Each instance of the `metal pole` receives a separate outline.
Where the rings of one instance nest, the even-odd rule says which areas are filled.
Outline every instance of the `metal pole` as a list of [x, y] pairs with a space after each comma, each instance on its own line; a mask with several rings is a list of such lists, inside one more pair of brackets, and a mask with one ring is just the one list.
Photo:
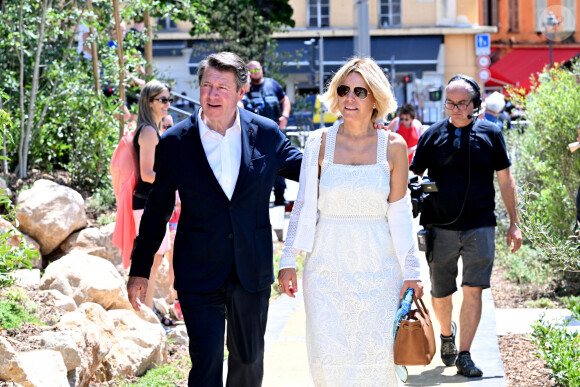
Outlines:
[[550, 68], [553, 68], [553, 44], [552, 39], [553, 38], [549, 37], [549, 58]]
[[[324, 39], [322, 34], [319, 30], [318, 34], [319, 36], [319, 92], [321, 98], [324, 91]], [[320, 128], [324, 128], [324, 111], [321, 100], [320, 111]]]

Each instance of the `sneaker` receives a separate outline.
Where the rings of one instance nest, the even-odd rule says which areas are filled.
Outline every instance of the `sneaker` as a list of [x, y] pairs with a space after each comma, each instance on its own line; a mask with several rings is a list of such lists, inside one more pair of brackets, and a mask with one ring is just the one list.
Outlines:
[[461, 351], [458, 356], [455, 364], [457, 368], [457, 373], [463, 375], [467, 377], [481, 377], [483, 374], [482, 370], [477, 367], [471, 359], [470, 352], [466, 351]]
[[456, 328], [456, 324], [452, 321], [452, 336], [446, 336], [440, 335], [441, 341], [441, 358], [445, 366], [454, 366], [456, 360], [458, 352], [455, 344]]

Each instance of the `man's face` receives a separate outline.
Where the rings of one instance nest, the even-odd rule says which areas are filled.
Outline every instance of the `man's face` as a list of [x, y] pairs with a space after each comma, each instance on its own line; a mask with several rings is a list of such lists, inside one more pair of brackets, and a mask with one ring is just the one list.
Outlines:
[[243, 89], [237, 90], [234, 73], [230, 71], [220, 71], [210, 66], [205, 69], [200, 85], [200, 100], [202, 107], [205, 121], [211, 129], [219, 131], [228, 129], [234, 122], [237, 104], [242, 98], [244, 93]]
[[255, 84], [260, 84], [263, 80], [263, 70], [260, 64], [255, 62], [252, 62], [248, 64], [248, 68], [250, 75], [251, 82]]
[[[446, 107], [450, 117], [451, 123], [457, 127], [463, 127], [467, 125], [471, 122], [474, 110], [474, 108], [471, 95], [462, 83], [456, 83], [449, 88], [447, 92]], [[455, 104], [458, 106], [451, 106], [451, 104]]]

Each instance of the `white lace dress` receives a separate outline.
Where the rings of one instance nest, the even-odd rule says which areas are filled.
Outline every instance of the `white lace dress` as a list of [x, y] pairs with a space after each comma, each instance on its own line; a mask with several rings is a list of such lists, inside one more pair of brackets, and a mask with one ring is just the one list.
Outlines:
[[[405, 276], [393, 245], [390, 229], [398, 225], [389, 223], [387, 213], [389, 204], [387, 200], [390, 189], [390, 169], [386, 158], [388, 138], [385, 131], [378, 130], [377, 163], [370, 165], [342, 165], [333, 163], [337, 124], [327, 132], [324, 158], [318, 189], [318, 219], [311, 253], [306, 258], [303, 281], [306, 317], [306, 340], [311, 377], [315, 386], [398, 386], [393, 359], [393, 327], [395, 315], [399, 305], [399, 296]], [[418, 266], [414, 244], [407, 258], [411, 266]], [[418, 278], [418, 273], [411, 269], [413, 279]]]

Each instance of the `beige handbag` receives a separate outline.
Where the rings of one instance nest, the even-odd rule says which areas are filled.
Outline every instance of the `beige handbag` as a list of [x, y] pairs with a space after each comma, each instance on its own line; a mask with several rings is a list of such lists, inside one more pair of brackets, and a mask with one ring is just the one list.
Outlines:
[[395, 364], [408, 366], [423, 365], [429, 365], [431, 362], [436, 351], [436, 347], [433, 327], [429, 312], [420, 298], [418, 300], [413, 296], [417, 309], [412, 310], [402, 318], [398, 332], [395, 340], [394, 355], [394, 360]]

